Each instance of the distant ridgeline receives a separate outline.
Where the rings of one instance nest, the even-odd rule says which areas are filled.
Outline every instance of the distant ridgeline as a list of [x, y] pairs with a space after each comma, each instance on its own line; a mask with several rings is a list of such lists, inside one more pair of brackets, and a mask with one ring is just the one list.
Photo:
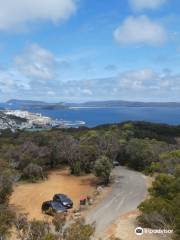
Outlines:
[[180, 107], [180, 103], [176, 102], [145, 102], [129, 101], [114, 100], [110, 101], [97, 101], [87, 102], [79, 104], [73, 104], [74, 106], [85, 107]]
[[176, 102], [149, 102], [129, 101], [114, 100], [108, 101], [95, 101], [80, 103], [66, 103], [62, 102], [56, 103], [49, 103], [41, 101], [21, 100], [12, 99], [12, 100], [7, 101], [6, 103], [0, 104], [0, 107], [15, 109], [45, 109], [49, 110], [54, 109], [64, 109], [74, 107], [100, 107], [98, 108], [105, 107], [180, 107], [180, 103]]
[[29, 109], [45, 109], [49, 110], [56, 109], [61, 109], [66, 108], [68, 107], [63, 104], [65, 103], [48, 103], [41, 101], [22, 100], [19, 100], [13, 99], [8, 101], [3, 105], [7, 108], [14, 109], [28, 110]]

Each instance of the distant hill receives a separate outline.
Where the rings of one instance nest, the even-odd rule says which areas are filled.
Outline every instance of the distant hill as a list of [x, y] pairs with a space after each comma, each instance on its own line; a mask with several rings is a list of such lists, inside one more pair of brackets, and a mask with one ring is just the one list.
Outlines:
[[56, 103], [48, 103], [43, 101], [23, 100], [12, 99], [4, 103], [0, 104], [0, 108], [4, 108], [19, 109], [23, 110], [36, 109], [44, 109], [48, 110], [59, 109], [66, 109], [72, 107], [180, 107], [180, 103], [176, 102], [149, 102], [129, 101], [116, 100], [104, 101], [93, 101], [81, 103], [66, 103], [62, 102]]
[[52, 110], [57, 109], [65, 109], [69, 107], [67, 106], [66, 106], [62, 103], [54, 103], [56, 104], [52, 103], [48, 103], [46, 104], [37, 104], [29, 105], [29, 108], [38, 109]]
[[42, 101], [25, 100], [22, 100], [12, 99], [8, 101], [5, 104], [6, 107], [9, 108], [18, 109], [16, 108], [21, 109], [25, 109], [23, 110], [27, 109], [27, 110], [32, 108], [35, 109], [51, 109], [49, 110], [53, 109], [66, 108], [64, 104], [62, 103], [49, 103]]
[[42, 105], [47, 104], [45, 102], [41, 101], [26, 100], [25, 100], [12, 99], [6, 102], [7, 105], [15, 105], [13, 106], [17, 105], [21, 106], [26, 105], [39, 104], [37, 105], [41, 104]]
[[174, 102], [143, 102], [125, 101], [117, 100], [114, 100], [110, 101], [97, 101], [87, 102], [75, 105], [74, 103], [73, 106], [86, 107], [180, 107], [180, 103]]

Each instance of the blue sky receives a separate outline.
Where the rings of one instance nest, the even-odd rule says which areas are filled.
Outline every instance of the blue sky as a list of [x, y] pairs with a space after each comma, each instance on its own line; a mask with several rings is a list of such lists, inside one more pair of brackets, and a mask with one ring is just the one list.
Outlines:
[[180, 2], [176, 0], [107, 0], [100, 1], [94, 0], [15, 0], [0, 0], [0, 101], [5, 101], [12, 98], [39, 100], [54, 102], [60, 101], [77, 102], [93, 100], [105, 100], [114, 99], [148, 101], [180, 101], [180, 72], [179, 68], [180, 60]]

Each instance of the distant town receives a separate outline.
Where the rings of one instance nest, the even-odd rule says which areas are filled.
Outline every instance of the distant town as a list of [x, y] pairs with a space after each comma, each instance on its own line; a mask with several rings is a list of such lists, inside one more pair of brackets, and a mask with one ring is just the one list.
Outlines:
[[22, 130], [24, 129], [41, 128], [45, 128], [52, 127], [55, 123], [55, 121], [48, 117], [44, 116], [43, 116], [40, 114], [32, 113], [27, 111], [17, 110], [1, 110], [0, 113], [0, 129], [2, 130], [6, 129], [10, 129], [13, 131], [17, 130], [18, 129]]
[[36, 130], [56, 128], [68, 128], [72, 126], [74, 127], [86, 124], [83, 122], [78, 122], [72, 123], [67, 121], [59, 120], [55, 120], [49, 117], [43, 115], [39, 113], [33, 113], [28, 111], [18, 110], [0, 110], [0, 130], [4, 130], [9, 129], [12, 131], [28, 129]]

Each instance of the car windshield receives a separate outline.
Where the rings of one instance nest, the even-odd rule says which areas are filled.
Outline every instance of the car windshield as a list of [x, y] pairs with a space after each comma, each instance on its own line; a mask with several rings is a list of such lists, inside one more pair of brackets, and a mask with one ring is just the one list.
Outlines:
[[52, 202], [52, 206], [57, 209], [58, 208], [63, 208], [63, 207], [60, 203], [56, 202]]
[[69, 198], [65, 195], [59, 195], [60, 199], [63, 201], [69, 201]]

